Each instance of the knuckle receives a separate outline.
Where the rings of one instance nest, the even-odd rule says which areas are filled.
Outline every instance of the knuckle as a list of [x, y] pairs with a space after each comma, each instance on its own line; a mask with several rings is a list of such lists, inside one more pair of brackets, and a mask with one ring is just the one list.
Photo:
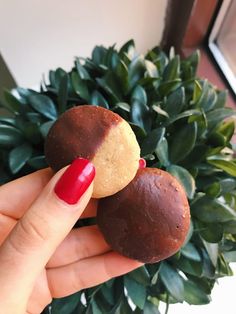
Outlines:
[[19, 221], [19, 229], [20, 227], [22, 233], [26, 239], [34, 241], [34, 243], [37, 242], [42, 242], [46, 240], [47, 239], [48, 231], [47, 225], [45, 222], [41, 223], [40, 223], [39, 219], [35, 219], [28, 218], [27, 216], [25, 217]]
[[72, 285], [73, 289], [75, 292], [87, 288], [87, 285], [83, 277], [83, 272], [82, 274], [80, 267], [79, 268], [77, 264], [79, 264], [80, 263], [76, 263], [73, 268]]

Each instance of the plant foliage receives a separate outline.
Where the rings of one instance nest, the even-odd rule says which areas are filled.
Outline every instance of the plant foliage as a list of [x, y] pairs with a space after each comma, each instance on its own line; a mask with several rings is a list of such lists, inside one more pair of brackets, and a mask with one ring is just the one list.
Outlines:
[[[217, 279], [224, 276], [233, 275], [228, 262], [236, 261], [236, 164], [234, 152], [231, 142], [235, 127], [232, 117], [236, 114], [233, 110], [225, 107], [226, 93], [215, 88], [211, 83], [196, 76], [199, 59], [198, 51], [183, 61], [178, 55], [168, 56], [156, 46], [144, 56], [136, 52], [134, 43], [132, 39], [117, 50], [114, 46], [107, 48], [100, 46], [95, 47], [90, 58], [76, 58], [74, 66], [69, 73], [60, 68], [49, 72], [49, 81], [41, 83], [40, 92], [19, 87], [10, 92], [5, 90], [5, 101], [2, 105], [7, 113], [0, 117], [0, 171], [2, 183], [46, 166], [43, 149], [45, 136], [59, 115], [72, 106], [87, 104], [102, 106], [116, 112], [129, 122], [135, 133], [148, 166], [165, 169], [177, 177], [184, 187], [188, 196], [191, 208], [191, 227], [185, 244], [177, 254], [162, 262], [145, 266], [126, 275], [109, 281], [96, 287], [84, 290], [69, 297], [53, 301], [50, 310], [52, 314], [94, 313], [99, 314], [159, 313], [158, 308], [159, 301], [173, 303], [186, 301], [190, 304], [205, 304], [210, 302], [211, 291]], [[127, 296], [133, 301], [133, 308], [128, 301]]]

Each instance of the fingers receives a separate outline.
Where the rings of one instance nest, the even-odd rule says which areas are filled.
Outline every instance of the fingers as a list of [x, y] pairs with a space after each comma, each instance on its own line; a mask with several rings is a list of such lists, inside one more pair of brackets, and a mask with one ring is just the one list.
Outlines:
[[109, 244], [107, 244], [97, 226], [87, 226], [89, 227], [84, 227], [77, 229], [73, 229], [70, 233], [65, 239], [58, 247], [53, 255], [50, 259], [47, 265], [47, 268], [52, 268], [61, 266], [73, 263], [79, 260], [98, 255], [100, 255], [110, 250]]
[[25, 212], [40, 193], [54, 174], [50, 168], [40, 170], [8, 183], [0, 187], [0, 213], [13, 218], [18, 219], [22, 217]]
[[115, 252], [109, 252], [105, 254], [86, 259], [81, 260], [75, 263], [65, 266], [57, 268], [48, 269], [47, 272], [48, 282], [52, 297], [57, 298], [64, 297], [68, 295], [72, 294], [82, 289], [88, 288], [97, 285], [106, 281], [114, 277], [120, 276], [137, 268], [143, 265], [141, 263], [122, 256]]
[[38, 198], [17, 224], [1, 247], [0, 250], [0, 284], [5, 286], [4, 292], [14, 296], [15, 293], [21, 292], [20, 297], [30, 294], [35, 280], [46, 264], [56, 248], [69, 232], [85, 208], [91, 196], [93, 187], [94, 169], [91, 163], [84, 159], [76, 159], [70, 166], [60, 171], [51, 179]]

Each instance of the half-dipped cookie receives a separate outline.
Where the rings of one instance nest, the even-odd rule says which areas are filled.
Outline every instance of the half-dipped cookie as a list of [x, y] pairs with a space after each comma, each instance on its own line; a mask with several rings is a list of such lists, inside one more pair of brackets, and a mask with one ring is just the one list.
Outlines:
[[117, 114], [104, 108], [90, 105], [84, 105], [71, 108], [59, 117], [50, 130], [45, 142], [45, 154], [48, 165], [56, 171], [69, 164], [77, 157], [82, 157], [88, 159], [95, 165], [96, 171], [93, 196], [95, 198], [99, 198], [114, 194], [125, 187], [134, 177], [139, 166], [140, 150], [135, 135], [128, 123]]
[[171, 175], [167, 172], [159, 169], [151, 168], [139, 169], [134, 179], [124, 189], [113, 195], [100, 200], [98, 205], [97, 220], [98, 225], [105, 239], [112, 249], [130, 258], [146, 263], [153, 263], [165, 259], [178, 251], [182, 245], [186, 237], [190, 223], [190, 213], [188, 201], [184, 190], [178, 181]]

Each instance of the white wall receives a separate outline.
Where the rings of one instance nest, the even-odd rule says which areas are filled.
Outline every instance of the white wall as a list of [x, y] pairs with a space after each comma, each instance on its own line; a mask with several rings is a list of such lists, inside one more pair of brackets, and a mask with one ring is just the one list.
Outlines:
[[92, 48], [97, 44], [110, 45], [116, 43], [120, 45], [132, 37], [136, 40], [138, 51], [143, 52], [160, 42], [163, 30], [166, 7], [168, 0], [19, 0], [0, 0], [0, 51], [19, 85], [28, 87], [39, 83], [43, 73], [47, 73], [48, 70], [60, 66], [70, 70], [74, 56], [90, 56]]

